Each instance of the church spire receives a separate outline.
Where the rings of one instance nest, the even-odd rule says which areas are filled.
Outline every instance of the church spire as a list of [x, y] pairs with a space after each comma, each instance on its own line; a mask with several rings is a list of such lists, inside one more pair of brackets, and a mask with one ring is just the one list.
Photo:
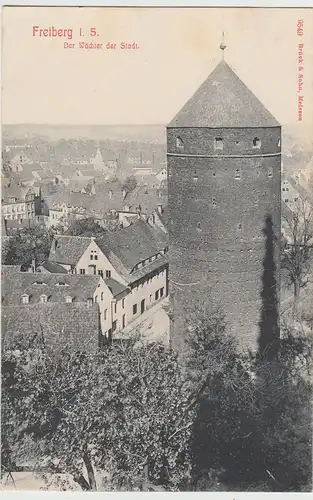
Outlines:
[[224, 42], [224, 30], [222, 33], [222, 41], [219, 48], [221, 49], [222, 53], [222, 60], [224, 60], [224, 51], [226, 48], [226, 46]]

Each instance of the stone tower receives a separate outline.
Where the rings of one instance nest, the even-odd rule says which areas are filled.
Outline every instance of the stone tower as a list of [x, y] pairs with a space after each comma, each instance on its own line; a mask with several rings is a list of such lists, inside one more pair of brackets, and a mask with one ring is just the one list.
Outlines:
[[262, 305], [263, 278], [267, 240], [264, 230], [268, 219], [273, 223], [273, 259], [275, 280], [279, 283], [280, 198], [281, 180], [281, 126], [276, 120], [226, 63], [223, 59], [167, 127], [167, 160], [168, 164], [170, 291], [173, 313], [171, 339], [173, 347], [179, 349], [183, 344], [186, 306], [196, 304], [202, 300], [215, 301], [225, 313], [227, 326], [238, 338], [238, 345], [256, 349]]

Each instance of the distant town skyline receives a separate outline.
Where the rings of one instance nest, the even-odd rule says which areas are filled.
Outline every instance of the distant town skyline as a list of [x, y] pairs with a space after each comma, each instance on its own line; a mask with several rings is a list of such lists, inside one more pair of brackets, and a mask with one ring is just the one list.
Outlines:
[[[219, 46], [224, 30], [225, 60], [270, 111], [280, 123], [298, 127], [307, 132], [312, 130], [313, 82], [313, 18], [311, 9], [265, 8], [122, 8], [107, 8], [43, 7], [39, 10], [28, 7], [5, 7], [3, 14], [3, 52], [2, 65], [3, 99], [2, 122], [6, 124], [34, 124], [95, 126], [166, 125], [219, 62], [222, 56]], [[97, 43], [136, 42], [141, 48], [132, 50], [108, 49], [64, 49], [64, 42], [79, 44], [79, 29], [87, 33], [92, 26], [97, 30]], [[298, 45], [304, 43], [304, 109], [302, 122], [297, 122]], [[73, 29], [72, 39], [32, 36], [32, 26]], [[304, 35], [297, 36], [297, 21], [300, 17], [304, 22]], [[93, 42], [94, 38], [85, 36], [84, 40]]]

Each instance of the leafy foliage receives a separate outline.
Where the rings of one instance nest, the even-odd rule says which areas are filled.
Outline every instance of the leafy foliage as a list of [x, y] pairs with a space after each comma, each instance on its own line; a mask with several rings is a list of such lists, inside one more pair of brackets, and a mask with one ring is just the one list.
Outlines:
[[37, 265], [46, 260], [49, 254], [52, 241], [53, 240], [54, 232], [50, 229], [40, 226], [36, 226], [32, 228], [23, 229], [9, 239], [8, 246], [3, 264], [16, 265], [23, 265], [31, 263], [34, 258]]
[[74, 220], [68, 228], [65, 233], [67, 235], [74, 236], [99, 237], [105, 234], [106, 230], [99, 225], [93, 218], [86, 218]]
[[124, 182], [122, 188], [129, 192], [133, 191], [136, 188], [137, 184], [137, 180], [135, 176], [131, 175], [132, 176], [127, 177]]
[[[95, 357], [77, 355], [73, 356], [63, 355], [57, 360], [50, 358], [43, 350], [33, 349], [5, 352], [3, 361], [2, 410], [3, 433], [6, 437], [3, 443], [3, 465], [8, 468], [17, 461], [13, 458], [18, 456], [30, 436], [40, 452], [37, 456], [38, 465], [45, 463], [49, 471], [66, 472], [85, 490], [96, 489], [95, 470], [101, 470], [110, 480], [110, 488], [143, 488], [146, 481], [175, 490], [189, 477], [189, 459], [186, 445], [189, 439], [193, 408], [189, 406], [187, 385], [174, 355], [159, 345], [121, 344], [109, 348]], [[83, 473], [83, 465], [87, 471], [87, 478]]]

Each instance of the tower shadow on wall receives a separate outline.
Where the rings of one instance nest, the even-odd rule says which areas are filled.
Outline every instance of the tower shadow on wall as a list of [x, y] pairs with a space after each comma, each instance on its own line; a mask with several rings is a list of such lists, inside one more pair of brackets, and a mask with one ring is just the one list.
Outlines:
[[262, 304], [261, 308], [259, 326], [258, 349], [258, 355], [260, 359], [265, 359], [270, 361], [276, 358], [279, 345], [280, 332], [279, 323], [276, 271], [275, 258], [275, 243], [276, 237], [273, 231], [273, 223], [271, 215], [265, 216], [265, 224], [263, 229], [263, 233], [265, 237], [265, 252], [263, 262], [262, 284], [261, 297]]

